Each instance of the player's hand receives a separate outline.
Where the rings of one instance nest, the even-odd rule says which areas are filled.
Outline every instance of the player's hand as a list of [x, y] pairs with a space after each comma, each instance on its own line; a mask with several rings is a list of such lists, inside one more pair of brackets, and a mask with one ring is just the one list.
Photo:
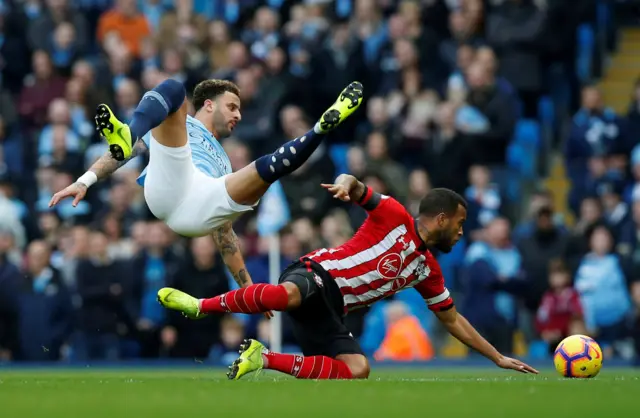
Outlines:
[[88, 187], [84, 184], [79, 182], [75, 182], [64, 189], [58, 192], [54, 195], [49, 203], [49, 207], [52, 207], [62, 200], [68, 197], [74, 197], [72, 205], [74, 208], [85, 197]]
[[274, 315], [272, 311], [266, 311], [268, 312], [264, 312], [264, 315], [267, 320], [273, 319]]
[[539, 371], [524, 363], [516, 359], [511, 358], [507, 357], [501, 357], [496, 363], [500, 368], [507, 369], [515, 370], [522, 373], [526, 373], [539, 374]]
[[345, 185], [341, 184], [321, 184], [321, 187], [325, 188], [332, 194], [334, 198], [346, 202], [350, 202], [349, 189]]

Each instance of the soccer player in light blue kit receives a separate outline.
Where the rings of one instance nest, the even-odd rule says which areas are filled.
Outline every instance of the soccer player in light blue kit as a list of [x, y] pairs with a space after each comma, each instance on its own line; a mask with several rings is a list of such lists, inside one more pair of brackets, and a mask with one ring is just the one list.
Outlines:
[[183, 84], [169, 78], [145, 94], [136, 109], [129, 125], [118, 120], [106, 104], [98, 105], [95, 119], [97, 128], [109, 144], [109, 151], [94, 163], [91, 168], [74, 183], [53, 196], [49, 206], [54, 206], [63, 198], [74, 197], [73, 206], [83, 199], [88, 188], [97, 181], [106, 178], [132, 158], [143, 153], [149, 152], [149, 163], [138, 180], [144, 188], [145, 199], [151, 212], [177, 233], [184, 236], [201, 236], [212, 234], [227, 266], [241, 288], [252, 284], [239, 249], [238, 240], [231, 226], [233, 221], [244, 212], [252, 210], [272, 183], [300, 167], [318, 147], [327, 133], [333, 130], [360, 106], [363, 96], [363, 85], [355, 81], [343, 90], [337, 100], [321, 117], [311, 131], [284, 144], [272, 153], [264, 156], [236, 172], [232, 172], [230, 160], [217, 140], [229, 136], [241, 118], [241, 106], [238, 87], [234, 83], [224, 80], [205, 80], [196, 86], [192, 100], [196, 111], [195, 117], [188, 116], [185, 90]]

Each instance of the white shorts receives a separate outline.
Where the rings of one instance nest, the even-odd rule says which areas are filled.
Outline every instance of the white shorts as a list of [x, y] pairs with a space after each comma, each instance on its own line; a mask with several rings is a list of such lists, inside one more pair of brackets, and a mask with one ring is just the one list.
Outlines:
[[252, 210], [253, 206], [240, 205], [233, 201], [227, 192], [225, 181], [226, 176], [218, 178], [209, 177], [196, 168], [192, 161], [191, 149], [188, 144], [180, 148], [167, 147], [159, 143], [151, 135], [149, 143], [150, 148], [149, 157], [149, 162], [144, 183], [144, 191], [145, 199], [150, 210], [156, 217], [162, 220], [175, 232], [184, 236], [194, 237], [207, 235], [214, 229], [226, 223], [235, 219], [245, 212]]

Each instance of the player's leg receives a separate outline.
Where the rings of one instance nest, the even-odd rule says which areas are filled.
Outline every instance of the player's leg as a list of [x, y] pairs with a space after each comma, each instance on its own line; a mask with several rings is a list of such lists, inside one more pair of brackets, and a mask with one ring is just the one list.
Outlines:
[[[348, 333], [340, 337], [349, 345], [344, 345], [345, 354], [333, 355], [310, 355], [303, 350], [305, 356], [277, 353], [261, 348], [263, 364], [263, 369], [276, 370], [300, 379], [368, 379], [370, 372], [369, 362], [356, 341]], [[254, 340], [245, 343], [242, 348], [246, 347], [251, 348]], [[331, 336], [327, 334], [326, 338], [331, 342]], [[344, 337], [348, 338], [352, 341], [347, 341]]]
[[351, 370], [348, 363], [342, 360], [324, 355], [300, 355], [276, 353], [269, 350], [257, 340], [245, 340], [241, 346], [239, 358], [230, 366], [230, 370], [227, 375], [230, 380], [237, 380], [249, 373], [267, 369], [281, 372], [299, 379], [329, 379], [333, 380], [344, 379], [365, 378], [369, 375], [355, 375]]
[[[180, 117], [172, 118], [173, 114], [181, 113], [181, 109], [185, 103], [186, 94], [183, 84], [175, 80], [167, 79], [155, 87], [144, 95], [135, 110], [131, 123], [128, 125], [118, 120], [108, 106], [104, 104], [98, 106], [95, 118], [97, 127], [109, 144], [109, 148], [114, 159], [121, 161], [130, 157], [134, 143], [156, 127], [164, 126], [158, 131], [156, 139], [162, 145], [168, 147], [181, 147], [187, 144], [187, 139], [184, 122], [179, 130], [177, 125], [184, 118]], [[186, 106], [184, 112], [186, 118]]]
[[[304, 356], [300, 356], [270, 352], [263, 353], [264, 361], [262, 368], [276, 370], [301, 379], [364, 379], [368, 378], [370, 371], [369, 363], [360, 346], [340, 319], [329, 312], [326, 307], [316, 306], [311, 314], [298, 315], [297, 311], [291, 313], [295, 335], [302, 348]], [[321, 312], [320, 316], [314, 313]]]
[[341, 354], [336, 356], [336, 360], [340, 361], [346, 364], [350, 371], [354, 379], [368, 379], [370, 372], [370, 364], [368, 360], [364, 354]]
[[293, 331], [304, 355], [283, 354], [270, 351], [256, 340], [245, 340], [241, 347], [241, 355], [230, 368], [228, 377], [233, 380], [237, 380], [248, 373], [265, 369], [275, 370], [300, 379], [344, 379], [367, 378], [369, 374], [368, 362], [356, 340], [352, 337], [340, 318], [343, 304], [342, 295], [332, 279], [324, 280], [318, 275], [312, 273], [314, 293], [298, 308], [288, 312], [292, 320]]
[[226, 187], [229, 197], [235, 202], [242, 205], [253, 205], [261, 198], [272, 183], [296, 170], [306, 161], [322, 142], [326, 134], [333, 130], [359, 107], [363, 98], [363, 85], [358, 82], [353, 82], [343, 90], [336, 101], [322, 116], [313, 129], [300, 137], [287, 142], [270, 154], [261, 157], [246, 167], [226, 177]]
[[312, 274], [308, 273], [305, 267], [296, 263], [283, 272], [278, 285], [258, 283], [247, 287], [234, 290], [211, 298], [199, 300], [192, 296], [173, 288], [162, 288], [158, 293], [158, 301], [166, 308], [180, 311], [190, 318], [199, 318], [210, 313], [242, 313], [251, 314], [272, 311], [285, 311], [298, 308], [302, 302], [317, 293], [317, 286], [314, 281]]
[[[175, 230], [168, 222], [176, 213], [182, 204], [188, 199], [197, 171], [193, 165], [191, 155], [191, 150], [187, 142], [186, 124], [187, 110], [187, 105], [185, 101], [176, 112], [171, 113], [159, 126], [152, 129], [149, 139], [149, 162], [144, 182], [144, 193], [147, 204], [152, 213], [158, 218], [164, 221]], [[183, 146], [178, 146], [167, 139], [177, 139], [183, 142]]]
[[284, 311], [291, 309], [300, 304], [301, 297], [297, 287], [291, 283], [276, 285], [258, 283], [244, 288], [236, 289], [208, 299], [198, 299], [179, 290], [171, 288], [163, 288], [158, 291], [158, 301], [166, 308], [179, 311], [189, 318], [199, 318], [214, 313], [242, 313], [249, 314], [262, 313], [270, 311]]

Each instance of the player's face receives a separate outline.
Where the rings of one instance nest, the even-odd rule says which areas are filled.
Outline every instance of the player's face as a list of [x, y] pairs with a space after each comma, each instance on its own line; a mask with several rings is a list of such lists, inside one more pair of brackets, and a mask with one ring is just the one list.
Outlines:
[[216, 98], [214, 106], [213, 117], [213, 126], [217, 135], [221, 139], [229, 136], [237, 124], [241, 121], [240, 100], [238, 96], [230, 92], [226, 92], [217, 98]]
[[462, 238], [463, 232], [463, 225], [466, 219], [467, 213], [466, 209], [463, 206], [459, 205], [456, 213], [453, 217], [447, 218], [443, 218], [440, 231], [440, 234], [434, 246], [438, 250], [444, 253], [450, 253], [454, 245]]

